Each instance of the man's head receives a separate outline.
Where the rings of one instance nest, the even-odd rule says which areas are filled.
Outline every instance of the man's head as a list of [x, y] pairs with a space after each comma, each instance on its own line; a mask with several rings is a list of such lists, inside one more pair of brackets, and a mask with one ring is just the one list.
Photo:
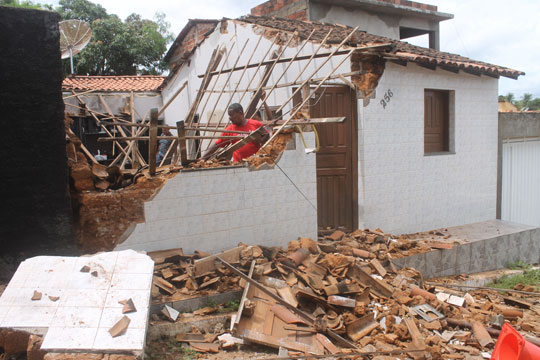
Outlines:
[[228, 111], [229, 119], [234, 125], [239, 126], [244, 125], [246, 122], [243, 109], [241, 105], [237, 103], [233, 103], [228, 107]]

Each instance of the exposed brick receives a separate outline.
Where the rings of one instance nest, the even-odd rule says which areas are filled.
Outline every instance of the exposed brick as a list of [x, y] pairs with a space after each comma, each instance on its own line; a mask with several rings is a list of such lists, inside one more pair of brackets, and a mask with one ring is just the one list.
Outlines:
[[43, 339], [39, 336], [35, 335], [31, 335], [28, 342], [27, 353], [27, 360], [43, 360], [47, 352], [43, 350], [41, 350], [41, 346]]
[[4, 332], [4, 347], [3, 345], [4, 351], [8, 354], [15, 354], [22, 353], [27, 351], [30, 334], [25, 332], [15, 331], [11, 331], [9, 330]]

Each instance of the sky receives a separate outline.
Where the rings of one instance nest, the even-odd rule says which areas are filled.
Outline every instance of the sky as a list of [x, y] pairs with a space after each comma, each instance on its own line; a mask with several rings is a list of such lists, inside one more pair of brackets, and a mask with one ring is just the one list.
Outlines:
[[[525, 93], [530, 93], [535, 97], [540, 97], [540, 22], [537, 18], [540, 14], [540, 0], [416, 0], [438, 6], [438, 11], [455, 15], [453, 19], [442, 22], [440, 26], [441, 38], [441, 51], [451, 52], [478, 60], [523, 71], [527, 74], [516, 80], [501, 77], [499, 83], [499, 94], [505, 95], [511, 91], [518, 100]], [[170, 30], [176, 37], [189, 19], [220, 19], [224, 17], [235, 18], [249, 13], [251, 9], [265, 0], [195, 0], [90, 0], [101, 5], [111, 14], [115, 14], [124, 20], [130, 13], [138, 13], [144, 18], [152, 19], [157, 11], [165, 13], [166, 19], [171, 25]], [[407, 40], [417, 45], [427, 46], [427, 38]], [[58, 1], [42, 1], [56, 6]]]

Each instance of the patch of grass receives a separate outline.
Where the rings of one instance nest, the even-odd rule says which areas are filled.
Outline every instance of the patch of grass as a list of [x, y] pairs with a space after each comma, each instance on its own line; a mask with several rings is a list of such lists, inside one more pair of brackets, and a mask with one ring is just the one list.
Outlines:
[[146, 358], [150, 360], [171, 360], [182, 359], [193, 360], [197, 358], [200, 353], [193, 350], [194, 349], [182, 347], [182, 343], [177, 341], [174, 337], [164, 337], [159, 340], [153, 341], [147, 344], [149, 345], [146, 350]]
[[206, 303], [206, 307], [210, 307], [215, 309], [216, 307], [217, 309], [218, 305], [215, 301], [211, 300], [210, 300]]
[[492, 287], [504, 289], [513, 289], [516, 285], [520, 283], [526, 286], [530, 285], [536, 288], [540, 288], [540, 269], [536, 269], [532, 270], [529, 264], [528, 267], [523, 274], [519, 274], [510, 276], [506, 275], [492, 283], [488, 284], [489, 287]]
[[508, 264], [508, 268], [514, 270], [528, 270], [532, 268], [532, 265], [526, 263], [520, 260], [519, 261], [510, 263]]
[[218, 313], [224, 313], [237, 311], [239, 307], [240, 301], [241, 300], [236, 300], [234, 301], [229, 301], [224, 304], [223, 307], [218, 310]]

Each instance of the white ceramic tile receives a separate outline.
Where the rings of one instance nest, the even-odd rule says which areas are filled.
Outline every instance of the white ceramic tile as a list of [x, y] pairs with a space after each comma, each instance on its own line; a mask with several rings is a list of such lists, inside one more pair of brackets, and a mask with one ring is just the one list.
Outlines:
[[77, 306], [75, 307], [62, 307], [58, 308], [55, 315], [50, 324], [51, 327], [67, 327], [71, 328], [75, 327], [80, 328], [98, 328], [102, 314], [102, 307], [87, 307]]
[[[103, 272], [99, 270], [93, 270], [97, 268], [91, 268], [90, 272], [81, 272], [78, 270], [70, 274], [68, 279], [69, 283], [68, 288], [73, 289], [87, 290], [96, 289], [108, 289], [113, 275], [112, 270], [109, 272]], [[93, 276], [91, 273], [94, 271], [97, 271], [97, 276]]]
[[24, 327], [48, 327], [54, 316], [56, 311], [56, 307], [43, 307], [15, 306], [11, 306], [9, 312], [4, 317], [1, 327], [19, 328]]
[[102, 314], [101, 319], [99, 325], [100, 328], [110, 328], [125, 315], [129, 317], [131, 321], [129, 327], [134, 328], [145, 329], [147, 323], [149, 311], [149, 307], [141, 307], [136, 305], [137, 311], [130, 313], [122, 314], [122, 307], [108, 307], [104, 308]]
[[110, 286], [111, 290], [146, 290], [150, 289], [152, 278], [152, 273], [142, 274], [124, 274], [114, 274]]
[[[7, 287], [0, 300], [0, 305], [7, 306], [18, 306], [39, 307], [43, 306], [50, 307], [57, 307], [59, 300], [55, 302], [49, 299], [47, 295], [56, 296], [62, 296], [62, 290], [31, 288], [25, 288]], [[35, 290], [41, 292], [42, 296], [40, 300], [31, 300]]]
[[79, 350], [87, 350], [92, 349], [98, 328], [76, 328], [54, 327], [50, 327], [46, 335], [45, 335], [43, 343], [41, 347], [42, 350], [64, 349]]
[[126, 257], [118, 258], [114, 271], [115, 274], [147, 274], [153, 272], [154, 263], [152, 260], [145, 256], [147, 258], [132, 258]]
[[9, 312], [10, 308], [9, 306], [4, 306], [0, 305], [0, 326], [2, 326], [3, 321], [8, 312]]
[[143, 350], [144, 346], [145, 330], [136, 328], [129, 327], [124, 334], [113, 338], [108, 331], [110, 328], [99, 328], [93, 345], [93, 350]]
[[60, 300], [60, 306], [71, 306], [94, 307], [102, 307], [104, 306], [107, 293], [107, 290], [99, 289], [91, 290], [91, 291], [83, 289], [70, 289], [66, 290], [63, 296]]
[[137, 309], [141, 308], [141, 309], [149, 306], [150, 298], [150, 293], [146, 290], [131, 290], [111, 289], [108, 293], [105, 302], [105, 307], [122, 308], [123, 304], [119, 304], [119, 301], [127, 300], [131, 298], [134, 304]]

